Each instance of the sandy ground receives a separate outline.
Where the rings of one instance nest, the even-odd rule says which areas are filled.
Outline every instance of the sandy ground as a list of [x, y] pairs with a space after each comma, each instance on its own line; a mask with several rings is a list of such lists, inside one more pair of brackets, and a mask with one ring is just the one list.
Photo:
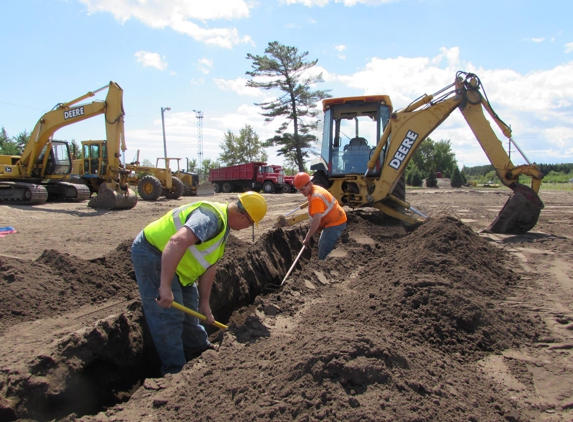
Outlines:
[[219, 268], [211, 302], [216, 319], [230, 326], [225, 333], [210, 329], [213, 341], [221, 342], [220, 352], [209, 351], [190, 361], [180, 374], [158, 379], [158, 364], [141, 310], [129, 254], [130, 242], [144, 226], [170, 209], [196, 199], [227, 201], [237, 196], [201, 190], [199, 197], [143, 202], [130, 211], [97, 211], [80, 204], [49, 203], [38, 207], [2, 207], [0, 226], [13, 226], [18, 232], [0, 239], [0, 336], [0, 420], [166, 421], [177, 420], [249, 421], [253, 420], [448, 421], [573, 421], [573, 249], [573, 191], [541, 191], [545, 207], [535, 228], [525, 235], [479, 234], [493, 220], [509, 196], [507, 189], [453, 189], [443, 186], [438, 189], [407, 190], [407, 201], [431, 218], [414, 231], [381, 219], [373, 209], [352, 211], [344, 237], [326, 261], [318, 262], [315, 250], [306, 250], [282, 288], [272, 290], [268, 284], [280, 284], [300, 249], [305, 225], [286, 229], [272, 228], [277, 217], [296, 208], [304, 199], [298, 194], [266, 195], [270, 211], [258, 230], [234, 232]]

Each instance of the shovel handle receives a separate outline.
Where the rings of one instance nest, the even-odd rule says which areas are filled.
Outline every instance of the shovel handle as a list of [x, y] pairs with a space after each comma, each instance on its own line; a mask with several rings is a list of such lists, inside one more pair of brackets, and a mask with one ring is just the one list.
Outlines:
[[303, 252], [306, 246], [304, 243], [301, 249], [290, 268], [284, 278], [280, 285], [281, 286], [282, 286], [294, 268], [299, 259]]
[[[174, 301], [173, 301], [171, 305], [174, 308], [189, 314], [200, 319], [201, 320], [206, 321], [207, 319], [204, 315], [194, 311]], [[215, 321], [211, 324], [221, 329], [228, 329], [228, 326], [225, 325], [216, 321]]]

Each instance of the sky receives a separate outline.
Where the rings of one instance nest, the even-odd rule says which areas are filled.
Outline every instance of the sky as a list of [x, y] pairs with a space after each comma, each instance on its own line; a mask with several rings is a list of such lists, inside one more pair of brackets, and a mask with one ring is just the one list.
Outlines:
[[[538, 163], [572, 163], [573, 159], [573, 4], [572, 0], [482, 0], [470, 3], [448, 0], [30, 0], [1, 1], [0, 41], [3, 63], [0, 72], [0, 124], [11, 137], [33, 129], [37, 121], [57, 104], [70, 101], [115, 81], [123, 88], [128, 163], [137, 155], [154, 163], [163, 156], [162, 107], [164, 120], [167, 156], [191, 160], [199, 158], [198, 123], [202, 122], [202, 159], [218, 160], [226, 131], [236, 134], [249, 123], [262, 140], [272, 137], [280, 122], [265, 123], [256, 104], [280, 96], [280, 92], [246, 88], [252, 62], [246, 55], [263, 55], [268, 43], [275, 41], [308, 53], [307, 61], [319, 60], [313, 71], [323, 75], [324, 81], [313, 88], [329, 91], [333, 97], [379, 94], [390, 95], [395, 109], [403, 108], [423, 94], [432, 94], [453, 82], [457, 70], [477, 73], [496, 113], [513, 129], [513, 139], [525, 154], [525, 159], [512, 150], [513, 164]], [[460, 167], [490, 164], [461, 114], [457, 110], [430, 135], [434, 141], [449, 140]], [[60, 129], [53, 138], [67, 140], [105, 139], [104, 118], [99, 116]], [[273, 148], [267, 150], [271, 164], [284, 164]], [[106, 89], [94, 98], [104, 100]], [[507, 140], [492, 125], [505, 145]]]

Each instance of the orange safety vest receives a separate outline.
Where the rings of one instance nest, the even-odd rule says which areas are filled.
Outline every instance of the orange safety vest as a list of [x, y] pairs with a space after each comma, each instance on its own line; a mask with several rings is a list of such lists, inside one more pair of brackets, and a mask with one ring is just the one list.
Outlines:
[[336, 198], [327, 190], [317, 185], [313, 185], [312, 192], [309, 198], [309, 202], [308, 213], [311, 218], [315, 214], [320, 213], [324, 213], [318, 229], [322, 229], [342, 224], [347, 221], [347, 217], [345, 211], [339, 204]]

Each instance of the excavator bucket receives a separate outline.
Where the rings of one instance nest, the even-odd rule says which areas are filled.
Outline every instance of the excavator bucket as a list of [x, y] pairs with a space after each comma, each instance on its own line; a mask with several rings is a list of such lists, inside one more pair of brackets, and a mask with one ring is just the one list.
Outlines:
[[107, 183], [102, 183], [98, 190], [97, 196], [94, 197], [89, 201], [88, 206], [92, 208], [96, 208], [112, 210], [127, 209], [133, 208], [137, 203], [137, 196], [135, 192], [128, 188], [126, 192], [120, 191], [117, 192], [107, 187]]
[[502, 209], [497, 217], [484, 232], [497, 233], [516, 233], [514, 234], [524, 233], [530, 230], [536, 225], [541, 211], [545, 206], [535, 191], [527, 186], [521, 184], [517, 184], [512, 188], [514, 192], [510, 197]]

